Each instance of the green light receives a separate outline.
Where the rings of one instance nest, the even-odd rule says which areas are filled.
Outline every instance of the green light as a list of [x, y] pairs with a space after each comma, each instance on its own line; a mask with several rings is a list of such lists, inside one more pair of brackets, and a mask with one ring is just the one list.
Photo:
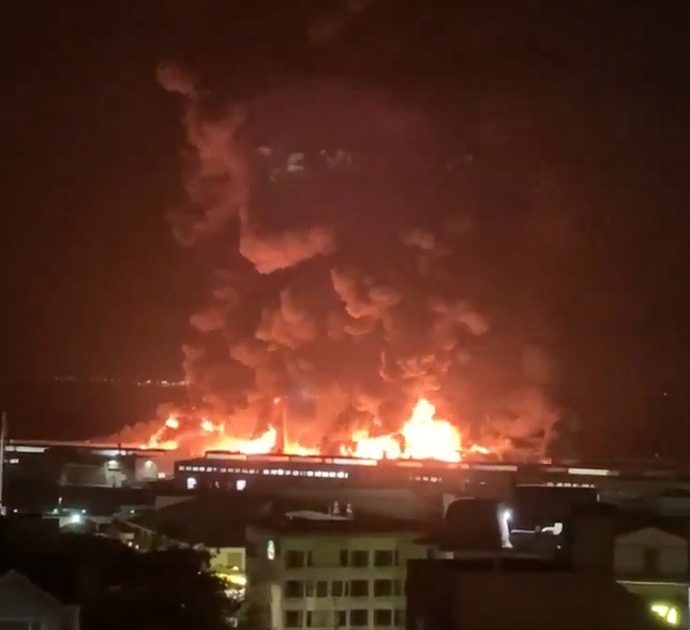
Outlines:
[[650, 605], [650, 610], [671, 625], [678, 625], [680, 622], [680, 615], [679, 610], [677, 607], [661, 602], [655, 602]]

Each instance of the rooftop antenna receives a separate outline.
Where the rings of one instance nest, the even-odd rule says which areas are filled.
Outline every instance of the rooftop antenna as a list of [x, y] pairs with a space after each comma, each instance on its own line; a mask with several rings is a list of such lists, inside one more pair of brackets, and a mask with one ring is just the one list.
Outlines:
[[5, 453], [6, 430], [7, 422], [7, 412], [3, 411], [0, 418], [0, 516], [5, 516], [6, 512], [6, 508], [4, 504], [4, 475]]

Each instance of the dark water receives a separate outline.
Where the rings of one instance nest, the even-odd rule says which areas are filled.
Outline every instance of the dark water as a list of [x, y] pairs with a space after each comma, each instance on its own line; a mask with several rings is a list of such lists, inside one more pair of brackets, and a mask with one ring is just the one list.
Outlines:
[[67, 440], [100, 437], [117, 432], [125, 426], [152, 419], [159, 404], [170, 401], [185, 401], [186, 393], [184, 388], [150, 386], [138, 386], [134, 384], [110, 383], [79, 383], [55, 381], [3, 381], [0, 385], [0, 409], [8, 411], [8, 434], [10, 438]]

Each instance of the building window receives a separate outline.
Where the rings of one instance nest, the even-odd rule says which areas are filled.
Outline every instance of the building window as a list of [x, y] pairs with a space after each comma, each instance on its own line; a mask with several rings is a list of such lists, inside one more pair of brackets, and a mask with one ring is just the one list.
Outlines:
[[307, 581], [305, 584], [305, 596], [308, 597], [313, 597], [314, 595], [314, 582], [312, 581]]
[[387, 609], [378, 609], [374, 611], [374, 626], [391, 626], [393, 621], [393, 614], [391, 610]]
[[304, 551], [296, 550], [288, 550], [285, 554], [285, 564], [286, 568], [300, 568], [305, 566], [306, 555]]
[[284, 593], [285, 598], [300, 598], [304, 596], [304, 584], [302, 581], [294, 580], [289, 580], [285, 582]]
[[332, 625], [330, 611], [326, 610], [319, 610], [317, 611], [307, 611], [306, 616], [306, 623], [307, 627], [328, 627]]
[[356, 609], [350, 611], [350, 625], [356, 627], [368, 626], [369, 618], [369, 611], [366, 609]]
[[645, 548], [643, 552], [644, 574], [648, 576], [653, 576], [658, 575], [660, 564], [660, 552], [658, 548]]
[[340, 566], [341, 566], [345, 567], [349, 565], [349, 561], [348, 563], [349, 557], [348, 550], [344, 549], [340, 549]]
[[351, 551], [350, 566], [355, 567], [365, 567], [369, 566], [369, 552], [361, 550]]
[[316, 586], [316, 597], [319, 597], [323, 598], [328, 596], [328, 581], [317, 581]]
[[302, 616], [301, 611], [295, 610], [287, 610], [285, 613], [285, 627], [291, 628], [295, 628], [302, 627]]
[[365, 597], [369, 595], [369, 582], [366, 580], [351, 580], [350, 585], [349, 592], [351, 597]]
[[374, 566], [381, 567], [388, 567], [394, 565], [394, 555], [393, 550], [376, 550], [374, 553]]
[[375, 579], [374, 582], [374, 596], [379, 597], [383, 597], [392, 596], [393, 592], [393, 581], [388, 579]]
[[394, 612], [394, 626], [404, 626], [406, 622], [405, 619], [405, 609], [396, 609]]
[[331, 584], [331, 595], [334, 597], [340, 597], [344, 595], [343, 582], [341, 581], [333, 581]]
[[336, 610], [335, 613], [335, 627], [343, 627], [347, 625], [347, 611], [343, 610]]

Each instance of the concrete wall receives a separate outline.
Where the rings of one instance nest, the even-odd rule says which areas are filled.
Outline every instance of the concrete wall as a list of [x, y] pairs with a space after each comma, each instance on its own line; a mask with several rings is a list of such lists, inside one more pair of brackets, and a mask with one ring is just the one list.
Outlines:
[[628, 593], [607, 576], [572, 572], [463, 570], [450, 563], [435, 564], [429, 562], [413, 565], [408, 582], [408, 612], [407, 629], [412, 630], [504, 630], [508, 627], [512, 630], [581, 630], [585, 628], [606, 628], [610, 630], [630, 630], [648, 627], [649, 616], [643, 603]]
[[537, 630], [597, 628], [628, 630], [641, 627], [644, 619], [632, 600], [614, 582], [602, 577], [596, 577], [574, 573], [543, 574], [518, 573], [498, 573], [477, 575], [461, 575], [456, 581], [454, 608], [455, 627], [467, 630], [480, 627], [484, 630], [509, 626], [512, 630]]

